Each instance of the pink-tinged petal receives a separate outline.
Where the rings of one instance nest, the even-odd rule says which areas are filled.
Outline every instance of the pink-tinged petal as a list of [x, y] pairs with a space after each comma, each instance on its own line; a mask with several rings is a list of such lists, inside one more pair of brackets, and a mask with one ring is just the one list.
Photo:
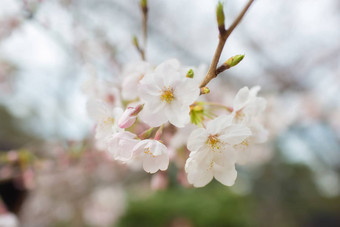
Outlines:
[[135, 113], [136, 108], [132, 107], [127, 107], [127, 108], [119, 119], [118, 122], [118, 126], [121, 128], [127, 128], [133, 125], [136, 119], [136, 115], [133, 115], [134, 111]]
[[114, 134], [109, 140], [108, 145], [108, 150], [112, 155], [115, 160], [117, 160], [125, 162], [129, 161], [132, 157], [134, 148], [139, 141], [135, 139], [136, 135], [132, 133], [128, 132], [122, 132]]
[[248, 87], [243, 87], [245, 88], [240, 89], [236, 95], [234, 100], [233, 107], [235, 111], [236, 111], [244, 107], [248, 101], [249, 99], [249, 91]]
[[232, 165], [221, 166], [216, 164], [213, 168], [214, 170], [214, 176], [218, 181], [227, 186], [231, 186], [234, 184], [237, 177], [237, 172], [234, 164]]
[[226, 128], [232, 124], [232, 116], [230, 115], [222, 115], [214, 119], [209, 122], [208, 122], [207, 126], [207, 130], [209, 134], [213, 135], [221, 133], [222, 130]]
[[248, 137], [252, 134], [249, 128], [241, 125], [232, 125], [223, 131], [223, 132], [219, 137], [219, 139], [226, 143], [230, 145], [234, 145], [238, 144], [242, 142]]
[[205, 129], [203, 128], [200, 128], [193, 130], [189, 137], [188, 140], [187, 146], [188, 150], [192, 151], [197, 151], [199, 150], [205, 145], [208, 138], [208, 135]]

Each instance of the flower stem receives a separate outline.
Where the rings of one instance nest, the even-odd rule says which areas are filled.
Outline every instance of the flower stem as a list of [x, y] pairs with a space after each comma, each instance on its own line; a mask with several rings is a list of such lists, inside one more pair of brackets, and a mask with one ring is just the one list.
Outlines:
[[203, 104], [205, 105], [214, 106], [226, 109], [227, 111], [232, 112], [233, 110], [233, 108], [231, 107], [226, 106], [218, 103], [208, 102], [204, 102]]
[[160, 140], [161, 137], [163, 132], [163, 126], [165, 125], [161, 125], [156, 132], [154, 139], [156, 140]]
[[255, 0], [249, 0], [247, 4], [238, 16], [230, 26], [227, 30], [223, 29], [219, 29], [220, 32], [219, 37], [219, 41], [212, 61], [208, 71], [205, 77], [201, 83], [199, 87], [201, 88], [206, 86], [210, 81], [218, 75], [216, 71], [217, 65], [221, 55], [221, 53], [227, 40], [233, 31], [237, 26], [240, 22], [251, 5], [254, 1]]
[[147, 24], [148, 12], [148, 8], [147, 1], [141, 1], [141, 7], [143, 19], [142, 17], [142, 23], [143, 41], [143, 48], [141, 52], [140, 51], [142, 59], [143, 60], [147, 59], [145, 57], [145, 56], [147, 40]]

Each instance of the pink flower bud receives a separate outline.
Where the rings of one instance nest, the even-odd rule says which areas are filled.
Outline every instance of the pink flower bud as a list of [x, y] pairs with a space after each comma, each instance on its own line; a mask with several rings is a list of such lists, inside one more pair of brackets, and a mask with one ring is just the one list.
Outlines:
[[140, 105], [139, 105], [135, 107], [127, 107], [127, 108], [124, 112], [120, 118], [118, 122], [118, 126], [121, 128], [127, 128], [133, 125], [136, 120], [136, 118], [139, 112], [142, 110], [143, 106], [141, 103]]

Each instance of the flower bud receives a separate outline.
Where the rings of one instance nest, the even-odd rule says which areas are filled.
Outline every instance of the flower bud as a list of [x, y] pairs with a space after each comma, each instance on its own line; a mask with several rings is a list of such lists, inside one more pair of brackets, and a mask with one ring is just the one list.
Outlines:
[[132, 39], [133, 45], [138, 49], [139, 49], [139, 45], [138, 38], [135, 36], [133, 36]]
[[120, 118], [118, 122], [118, 126], [121, 128], [127, 128], [133, 125], [139, 112], [143, 109], [143, 105], [141, 104], [135, 107], [127, 107], [127, 108]]
[[236, 66], [244, 57], [246, 55], [236, 55], [232, 57], [227, 60], [224, 64], [230, 67]]
[[221, 2], [219, 2], [216, 9], [216, 15], [219, 31], [220, 29], [220, 33], [223, 33], [225, 31], [225, 27], [224, 22], [225, 22], [225, 18], [223, 10], [223, 6]]
[[201, 88], [200, 89], [200, 94], [206, 94], [210, 93], [210, 89], [207, 87], [203, 87]]
[[186, 77], [189, 78], [193, 78], [194, 76], [194, 71], [191, 69], [187, 72]]
[[147, 0], [141, 0], [140, 3], [141, 7], [144, 8], [142, 7], [147, 7], [148, 3], [147, 4]]

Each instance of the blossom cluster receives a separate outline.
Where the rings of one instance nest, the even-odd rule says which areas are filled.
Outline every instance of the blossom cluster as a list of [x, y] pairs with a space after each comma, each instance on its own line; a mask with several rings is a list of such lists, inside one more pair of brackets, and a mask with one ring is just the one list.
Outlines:
[[[256, 87], [249, 89], [245, 87], [239, 90], [234, 99], [232, 107], [207, 102], [200, 88], [199, 84], [205, 74], [202, 67], [195, 68], [182, 66], [178, 60], [170, 59], [156, 66], [156, 67], [145, 61], [133, 63], [125, 66], [119, 79], [119, 83], [109, 85], [93, 78], [84, 85], [84, 91], [88, 96], [87, 109], [90, 116], [96, 123], [95, 136], [96, 144], [99, 148], [107, 151], [113, 159], [124, 164], [133, 169], [143, 169], [149, 173], [168, 170], [170, 160], [175, 160], [178, 155], [178, 147], [173, 145], [180, 134], [185, 130], [184, 141], [187, 149], [190, 153], [182, 167], [187, 175], [187, 181], [196, 187], [202, 187], [209, 183], [213, 177], [225, 185], [233, 185], [237, 175], [235, 164], [242, 164], [246, 162], [253, 144], [266, 142], [267, 132], [259, 120], [266, 106], [265, 99], [256, 96], [260, 88]], [[215, 106], [224, 108], [226, 112], [218, 115], [207, 106]]]

